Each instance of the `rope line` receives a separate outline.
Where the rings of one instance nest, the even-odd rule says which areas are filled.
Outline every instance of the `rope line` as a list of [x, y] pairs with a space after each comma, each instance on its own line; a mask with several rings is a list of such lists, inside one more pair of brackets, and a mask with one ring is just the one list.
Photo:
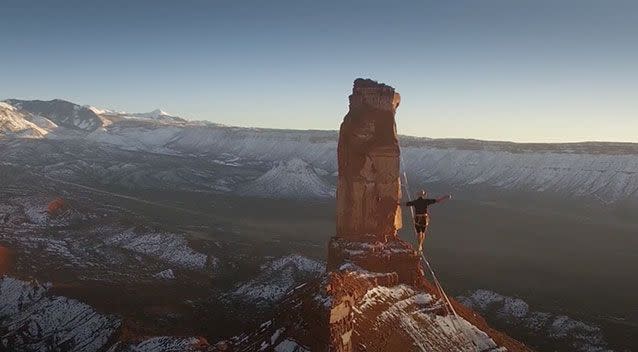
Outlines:
[[[436, 287], [440, 295], [444, 300], [444, 306], [447, 314], [453, 314], [455, 318], [452, 321], [453, 328], [456, 330], [457, 334], [463, 334], [478, 351], [478, 347], [474, 339], [475, 333], [469, 334], [465, 326], [460, 329], [456, 324], [460, 324], [458, 320], [459, 316], [453, 306], [449, 298], [437, 277], [433, 268], [425, 256], [424, 252], [421, 252], [421, 259], [425, 264], [432, 277]], [[415, 217], [414, 208], [410, 207], [412, 218], [412, 227], [415, 238], [418, 244], [418, 234], [415, 227]], [[411, 194], [407, 177], [407, 173], [404, 170], [403, 175], [404, 180], [403, 184], [405, 191], [404, 193]], [[401, 155], [400, 160], [402, 165], [406, 166]]]

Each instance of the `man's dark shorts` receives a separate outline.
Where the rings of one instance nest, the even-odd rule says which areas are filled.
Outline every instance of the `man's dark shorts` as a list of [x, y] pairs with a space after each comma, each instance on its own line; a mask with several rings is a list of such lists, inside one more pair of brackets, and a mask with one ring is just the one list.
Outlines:
[[427, 228], [429, 224], [429, 216], [426, 214], [417, 214], [415, 217], [415, 228], [418, 233], [421, 233], [426, 232]]

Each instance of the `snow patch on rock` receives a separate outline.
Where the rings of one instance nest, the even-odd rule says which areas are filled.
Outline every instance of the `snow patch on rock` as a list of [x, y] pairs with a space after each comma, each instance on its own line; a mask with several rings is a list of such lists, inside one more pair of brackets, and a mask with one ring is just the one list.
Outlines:
[[382, 324], [386, 326], [397, 326], [409, 337], [413, 344], [411, 350], [426, 351], [442, 350], [455, 351], [501, 351], [494, 341], [482, 331], [464, 319], [453, 315], [440, 316], [434, 312], [441, 303], [430, 294], [418, 292], [405, 284], [391, 287], [376, 286], [368, 291], [355, 309], [355, 319], [371, 319], [375, 325]]
[[97, 351], [102, 350], [121, 323], [117, 317], [98, 314], [90, 306], [75, 300], [62, 297], [46, 295], [49, 285], [41, 285], [37, 283], [31, 283], [3, 276], [0, 280], [0, 334], [2, 338], [0, 345], [2, 350], [23, 351]]
[[234, 295], [256, 303], [262, 302], [273, 303], [283, 298], [286, 293], [302, 282], [306, 281], [311, 278], [320, 276], [325, 270], [324, 264], [299, 255], [291, 255], [271, 261], [261, 266], [261, 272], [257, 277], [242, 284], [237, 287], [233, 294]]
[[154, 278], [166, 280], [172, 280], [176, 278], [172, 269], [167, 269], [153, 275]]
[[204, 339], [193, 337], [186, 337], [182, 338], [178, 337], [162, 336], [147, 339], [138, 343], [132, 343], [124, 346], [120, 344], [109, 349], [108, 352], [188, 352], [203, 351], [207, 350], [208, 344]]
[[305, 272], [312, 273], [317, 273], [319, 274], [325, 272], [325, 265], [319, 262], [300, 255], [288, 255], [290, 256], [283, 257], [264, 264], [260, 268], [265, 272], [274, 272], [282, 269], [283, 267], [292, 265], [298, 270]]
[[[106, 244], [118, 246], [132, 251], [138, 253], [147, 255], [168, 263], [174, 264], [187, 269], [204, 270], [209, 259], [207, 255], [196, 251], [189, 247], [188, 243], [185, 238], [179, 235], [170, 233], [145, 233], [139, 234], [132, 230], [128, 230], [106, 240]], [[216, 267], [219, 259], [211, 257], [210, 262], [212, 267]]]
[[111, 346], [122, 321], [115, 316], [100, 314], [88, 305], [73, 299], [47, 294], [51, 284], [40, 284], [36, 282], [27, 282], [5, 276], [0, 278], [0, 351], [53, 351], [86, 352], [102, 351], [115, 352], [174, 352], [207, 351], [209, 346], [205, 339], [194, 337], [172, 337], [168, 336], [152, 337], [140, 342], [131, 343], [117, 342]]
[[29, 249], [33, 251], [39, 251], [41, 250], [50, 255], [61, 258], [77, 267], [87, 267], [88, 264], [85, 259], [88, 256], [85, 251], [85, 248], [81, 248], [71, 239], [67, 238], [61, 239], [37, 236], [17, 236], [12, 238], [15, 243], [19, 243], [22, 248]]
[[13, 198], [12, 201], [21, 207], [23, 212], [27, 219], [31, 224], [40, 225], [46, 225], [49, 218], [47, 211], [48, 203], [49, 205], [50, 200], [44, 198], [38, 197], [22, 197], [18, 198]]

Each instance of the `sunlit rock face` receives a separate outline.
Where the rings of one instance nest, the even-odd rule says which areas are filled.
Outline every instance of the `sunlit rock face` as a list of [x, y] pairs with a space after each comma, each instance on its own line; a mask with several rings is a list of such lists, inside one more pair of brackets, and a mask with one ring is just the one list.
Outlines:
[[[281, 299], [276, 303], [280, 309], [271, 320], [263, 323], [256, 331], [236, 337], [233, 351], [273, 350], [278, 351], [383, 352], [390, 351], [475, 352], [531, 352], [527, 347], [489, 327], [479, 315], [443, 295], [440, 290], [426, 279], [420, 256], [409, 243], [397, 237], [396, 232], [401, 227], [398, 203], [400, 198], [399, 163], [399, 148], [396, 136], [394, 116], [400, 98], [391, 87], [369, 80], [357, 79], [350, 97], [350, 109], [341, 127], [338, 150], [339, 174], [337, 197], [337, 234], [328, 242], [327, 275], [297, 286], [285, 293], [269, 274], [256, 285], [252, 282], [238, 289], [238, 293], [254, 293], [259, 296], [271, 296], [268, 291], [274, 291]], [[324, 266], [311, 265], [312, 271], [321, 272]]]
[[397, 204], [400, 198], [400, 153], [394, 116], [400, 101], [400, 96], [392, 87], [367, 79], [357, 79], [354, 83], [353, 91], [349, 98], [350, 104], [348, 113], [345, 117], [340, 129], [338, 152], [337, 223], [337, 237], [357, 239], [365, 235], [373, 234], [376, 240], [385, 241], [396, 236], [396, 232], [401, 226], [401, 212]]

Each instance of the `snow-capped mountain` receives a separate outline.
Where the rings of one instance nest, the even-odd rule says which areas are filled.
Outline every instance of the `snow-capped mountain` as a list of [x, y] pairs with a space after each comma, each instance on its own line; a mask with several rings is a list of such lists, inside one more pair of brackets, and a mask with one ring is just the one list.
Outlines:
[[83, 106], [59, 99], [49, 101], [8, 99], [0, 103], [0, 134], [18, 137], [44, 138], [46, 136], [58, 138], [62, 136], [67, 138], [72, 137], [77, 138], [101, 128], [105, 127], [122, 120], [137, 120], [169, 125], [174, 124], [180, 125], [186, 123], [185, 119], [170, 114], [159, 109], [145, 113], [130, 113], [98, 108], [91, 106]]
[[317, 198], [327, 198], [335, 196], [335, 188], [322, 179], [309, 164], [299, 158], [295, 158], [288, 161], [279, 162], [273, 168], [257, 179], [241, 187], [239, 192], [243, 195], [249, 195], [270, 198], [294, 198], [298, 199]]
[[10, 137], [10, 136], [25, 138], [43, 138], [48, 132], [25, 118], [24, 114], [19, 112], [16, 108], [9, 104], [4, 102], [0, 102], [0, 136], [4, 135]]
[[180, 117], [172, 115], [160, 109], [156, 109], [146, 113], [124, 113], [124, 116], [129, 117], [144, 119], [148, 119], [152, 120], [170, 122], [177, 122], [182, 123], [187, 121]]
[[[217, 158], [221, 155], [231, 155], [237, 158], [275, 164], [274, 168], [252, 184], [240, 187], [241, 192], [268, 197], [330, 196], [332, 186], [315, 173], [312, 168], [322, 169], [330, 175], [336, 172], [336, 159], [337, 133], [333, 131], [298, 131], [231, 127], [187, 121], [158, 110], [148, 113], [134, 114], [95, 109], [57, 100], [48, 102], [7, 100], [8, 105], [0, 106], [0, 121], [11, 121], [0, 126], [0, 134], [10, 138], [21, 137], [79, 139], [106, 144], [122, 149], [174, 155], [203, 155]], [[628, 200], [638, 202], [638, 144], [624, 143], [594, 143], [526, 144], [454, 139], [432, 139], [401, 136], [403, 167], [414, 185], [422, 184], [444, 183], [455, 188], [471, 189], [488, 187], [495, 190], [537, 192], [590, 199], [604, 204]], [[297, 161], [285, 163], [285, 161], [300, 159], [312, 166], [306, 167]], [[84, 133], [63, 133], [67, 130]]]
[[98, 115], [106, 119], [117, 117], [115, 118], [134, 119], [162, 122], [165, 123], [185, 123], [188, 121], [178, 116], [173, 115], [160, 109], [156, 109], [152, 111], [148, 112], [140, 113], [134, 113], [121, 111], [117, 111], [108, 109], [102, 109], [92, 106], [88, 106], [89, 109], [94, 112]]
[[11, 99], [4, 101], [17, 109], [17, 110], [26, 112], [34, 116], [39, 116], [52, 122], [57, 126], [72, 130], [88, 132], [95, 130], [102, 125], [102, 121], [98, 115], [90, 109], [67, 101], [57, 99], [49, 101], [31, 100], [24, 100]]

